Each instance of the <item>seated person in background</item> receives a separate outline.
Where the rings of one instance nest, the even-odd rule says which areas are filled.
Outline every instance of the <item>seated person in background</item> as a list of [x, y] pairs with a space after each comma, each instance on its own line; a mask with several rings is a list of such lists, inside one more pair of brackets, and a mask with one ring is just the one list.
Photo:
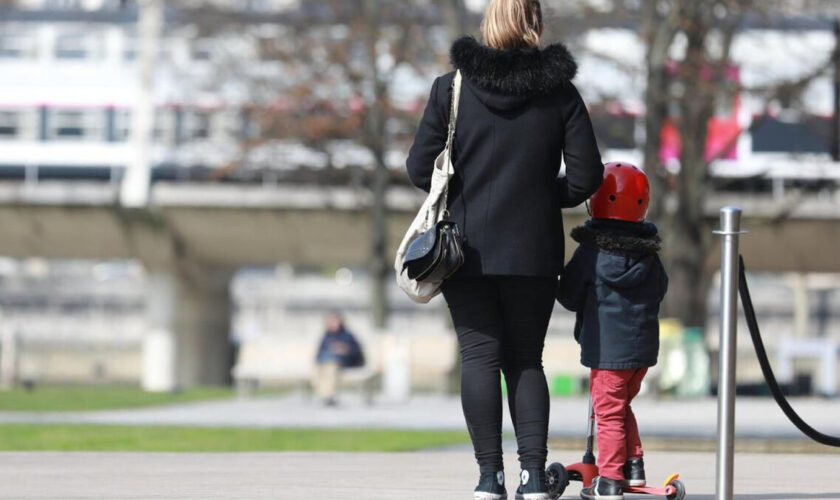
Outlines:
[[350, 368], [363, 366], [365, 362], [363, 353], [360, 345], [352, 333], [345, 328], [342, 318], [338, 313], [332, 313], [326, 317], [326, 331], [319, 346], [316, 359], [316, 366], [312, 383], [317, 396], [322, 399], [327, 406], [337, 405], [336, 396], [341, 368]]

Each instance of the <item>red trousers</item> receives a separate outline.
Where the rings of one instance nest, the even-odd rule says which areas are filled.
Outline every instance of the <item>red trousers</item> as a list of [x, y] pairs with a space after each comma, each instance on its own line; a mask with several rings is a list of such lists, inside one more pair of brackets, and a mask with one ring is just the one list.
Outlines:
[[647, 368], [635, 370], [606, 370], [592, 369], [590, 383], [597, 428], [598, 460], [599, 474], [603, 477], [616, 480], [624, 480], [623, 468], [627, 458], [643, 457], [643, 453], [637, 423], [631, 408], [630, 403], [640, 390], [641, 384], [647, 372]]

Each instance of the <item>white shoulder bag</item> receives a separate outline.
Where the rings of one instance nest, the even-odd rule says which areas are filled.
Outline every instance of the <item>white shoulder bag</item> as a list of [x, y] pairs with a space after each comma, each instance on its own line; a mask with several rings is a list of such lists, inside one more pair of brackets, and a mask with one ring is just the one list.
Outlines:
[[443, 219], [447, 211], [447, 201], [449, 181], [455, 172], [451, 156], [460, 100], [462, 77], [461, 72], [457, 71], [454, 78], [452, 99], [447, 141], [444, 149], [435, 160], [430, 191], [427, 197], [405, 235], [396, 253], [395, 264], [396, 277], [399, 287], [415, 302], [425, 304], [439, 294], [443, 280], [437, 281], [420, 281], [409, 278], [408, 273], [404, 268], [404, 263], [408, 247], [416, 239], [425, 233]]

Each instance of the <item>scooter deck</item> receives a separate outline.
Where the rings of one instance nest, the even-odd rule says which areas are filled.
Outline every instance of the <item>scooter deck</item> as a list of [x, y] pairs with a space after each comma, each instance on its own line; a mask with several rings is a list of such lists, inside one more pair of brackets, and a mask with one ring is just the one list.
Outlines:
[[643, 494], [661, 496], [667, 497], [676, 494], [676, 488], [669, 484], [663, 488], [645, 487], [635, 487], [627, 486], [623, 487], [624, 493], [637, 494]]
[[[677, 493], [677, 489], [670, 483], [679, 479], [679, 474], [676, 473], [669, 476], [664, 482], [664, 486], [659, 488], [650, 486], [639, 487], [625, 486], [622, 488], [624, 493], [635, 494], [643, 494], [668, 497]], [[580, 463], [574, 463], [565, 468], [572, 476], [572, 480], [578, 480], [582, 482], [584, 487], [591, 486], [593, 478], [598, 475], [598, 469], [595, 465]]]
[[675, 473], [667, 478], [664, 482], [664, 487], [660, 488], [655, 488], [647, 486], [643, 487], [632, 487], [628, 486], [623, 488], [625, 493], [633, 493], [655, 495], [668, 497], [677, 493], [677, 488], [672, 483], [679, 479], [679, 474]]

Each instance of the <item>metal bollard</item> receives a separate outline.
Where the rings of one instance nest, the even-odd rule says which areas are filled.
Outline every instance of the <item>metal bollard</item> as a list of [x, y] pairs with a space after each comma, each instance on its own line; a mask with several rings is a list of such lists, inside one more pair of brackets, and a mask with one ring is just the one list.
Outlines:
[[716, 500], [733, 500], [735, 391], [736, 373], [736, 349], [738, 284], [739, 268], [739, 236], [743, 233], [740, 228], [742, 210], [737, 207], [731, 206], [721, 209], [720, 214], [721, 229], [714, 233], [722, 236], [721, 256], [720, 337], [717, 426], [718, 437], [716, 467]]

